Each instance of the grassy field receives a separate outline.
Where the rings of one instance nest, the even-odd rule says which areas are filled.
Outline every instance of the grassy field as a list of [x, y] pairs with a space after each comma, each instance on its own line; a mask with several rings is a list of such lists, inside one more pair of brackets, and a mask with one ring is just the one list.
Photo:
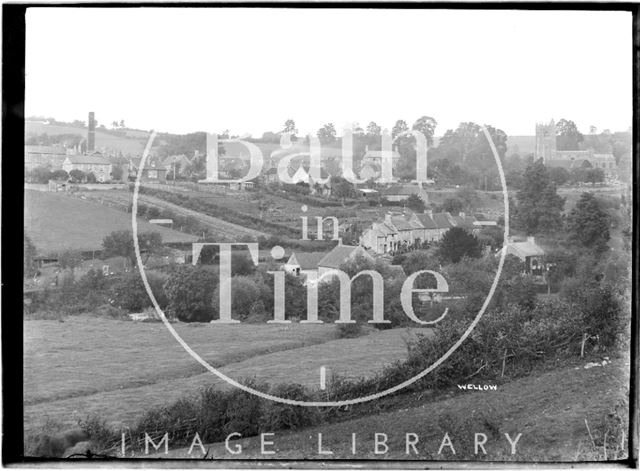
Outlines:
[[[207, 445], [210, 458], [217, 459], [396, 459], [465, 460], [474, 459], [504, 461], [572, 461], [605, 459], [603, 444], [607, 443], [607, 459], [625, 458], [628, 418], [621, 414], [618, 427], [610, 414], [623, 409], [628, 396], [629, 363], [620, 359], [606, 365], [586, 369], [584, 363], [524, 378], [498, 387], [496, 391], [463, 391], [453, 388], [445, 398], [421, 405], [294, 432], [278, 432], [271, 438], [275, 455], [260, 455], [260, 437], [245, 438], [231, 443], [242, 446], [242, 454], [233, 456], [226, 451], [223, 443]], [[173, 449], [168, 455], [158, 454], [153, 458], [202, 458], [201, 453], [196, 446], [191, 456], [186, 449]], [[387, 433], [388, 453], [375, 455], [374, 433]], [[475, 432], [487, 434], [486, 454], [474, 455], [474, 436]], [[405, 433], [414, 433], [420, 438], [415, 450], [406, 451]], [[441, 455], [437, 453], [445, 433], [449, 433], [456, 455], [446, 446]], [[504, 433], [509, 433], [512, 440], [521, 432], [514, 456]], [[322, 434], [323, 450], [331, 450], [331, 455], [318, 455], [318, 433]], [[351, 442], [352, 432], [357, 434], [356, 455], [352, 454]]]
[[[181, 216], [191, 216], [197, 219], [203, 226], [207, 227], [214, 236], [235, 240], [242, 237], [252, 237], [267, 236], [265, 232], [252, 229], [228, 222], [221, 219], [197, 212], [163, 200], [159, 198], [147, 195], [139, 195], [138, 202], [145, 205], [170, 210]], [[129, 191], [113, 190], [108, 190], [104, 191], [91, 191], [83, 192], [83, 195], [93, 200], [106, 201], [122, 209], [128, 208], [132, 201], [133, 196]]]
[[[67, 318], [66, 322], [50, 321], [25, 321], [24, 358], [24, 376], [25, 430], [35, 429], [49, 418], [70, 426], [89, 412], [96, 412], [116, 424], [130, 424], [147, 408], [164, 404], [196, 391], [198, 387], [212, 385], [227, 387], [226, 383], [206, 371], [191, 358], [160, 323], [137, 323], [78, 316]], [[184, 324], [173, 324], [185, 341], [205, 359], [235, 379], [254, 377], [273, 383], [296, 382], [319, 387], [319, 367], [326, 366], [329, 372], [351, 377], [364, 376], [380, 371], [384, 365], [406, 357], [405, 339], [412, 334], [402, 329], [378, 331], [353, 339], [336, 339], [336, 325], [242, 325]]]
[[[39, 252], [46, 253], [55, 253], [67, 249], [72, 249], [84, 251], [99, 250], [106, 235], [118, 230], [132, 230], [131, 215], [99, 203], [56, 193], [25, 190], [24, 228]], [[196, 242], [198, 237], [150, 224], [139, 218], [138, 223], [139, 232], [155, 231], [160, 233], [164, 242]]]

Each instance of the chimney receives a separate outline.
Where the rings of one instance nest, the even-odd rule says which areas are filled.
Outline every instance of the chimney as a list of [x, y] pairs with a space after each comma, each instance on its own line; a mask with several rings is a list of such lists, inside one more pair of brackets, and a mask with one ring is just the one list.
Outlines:
[[463, 218], [467, 217], [466, 216], [465, 212], [459, 212], [459, 216]]
[[343, 244], [342, 237], [339, 237], [338, 240], [338, 246], [342, 246]]
[[425, 215], [426, 213], [429, 217], [433, 217], [433, 210], [431, 209], [425, 209], [424, 212]]
[[385, 223], [391, 223], [391, 217], [392, 217], [391, 213], [386, 213], [385, 216]]
[[96, 125], [95, 120], [95, 116], [94, 112], [89, 112], [88, 119], [88, 148], [87, 150], [89, 154], [95, 150], [95, 129]]
[[527, 243], [535, 244], [535, 237], [533, 236], [527, 236]]
[[369, 146], [367, 145], [369, 144], [365, 145], [365, 152], [366, 154], [369, 150]]

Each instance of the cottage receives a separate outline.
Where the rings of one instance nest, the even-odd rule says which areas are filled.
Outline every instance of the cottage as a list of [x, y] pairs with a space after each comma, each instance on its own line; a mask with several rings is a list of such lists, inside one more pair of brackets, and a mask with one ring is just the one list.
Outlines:
[[537, 245], [533, 236], [528, 236], [525, 241], [520, 241], [516, 242], [514, 239], [510, 238], [507, 243], [499, 253], [506, 250], [506, 255], [514, 255], [524, 262], [525, 266], [524, 272], [533, 276], [543, 278], [546, 272], [546, 268], [544, 260], [545, 252], [539, 245]]
[[101, 182], [105, 182], [111, 179], [112, 164], [98, 153], [95, 153], [91, 155], [70, 155], [65, 158], [62, 168], [68, 173], [74, 170], [78, 170], [87, 173], [91, 173], [95, 176], [97, 181]]
[[284, 265], [284, 270], [288, 273], [298, 276], [304, 271], [317, 270], [319, 262], [327, 255], [327, 252], [297, 252], [292, 254]]
[[361, 246], [355, 246], [343, 245], [341, 241], [337, 245], [318, 262], [318, 276], [324, 280], [331, 279], [330, 271], [338, 269], [346, 262], [354, 259], [359, 256], [361, 256], [373, 261], [373, 257]]

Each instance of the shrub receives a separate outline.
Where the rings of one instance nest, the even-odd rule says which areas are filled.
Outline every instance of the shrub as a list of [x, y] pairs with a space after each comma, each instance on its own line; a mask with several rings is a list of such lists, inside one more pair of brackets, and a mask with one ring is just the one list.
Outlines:
[[[116, 307], [130, 311], [138, 312], [147, 307], [152, 306], [152, 303], [141, 277], [138, 271], [123, 274], [111, 289], [112, 304]], [[160, 307], [164, 309], [168, 305], [168, 300], [163, 288], [165, 277], [159, 273], [147, 271], [146, 276], [152, 291]]]
[[164, 288], [168, 301], [167, 312], [182, 321], [188, 322], [199, 321], [208, 321], [213, 318], [212, 289], [217, 283], [217, 276], [212, 271], [189, 265], [185, 265], [176, 270], [165, 283]]
[[362, 332], [362, 323], [357, 322], [353, 324], [338, 324], [337, 330], [339, 338], [354, 338], [360, 336]]
[[[263, 400], [254, 394], [240, 390], [236, 390], [229, 397], [226, 402], [225, 419], [224, 431], [226, 435], [236, 432], [244, 436], [256, 435], [259, 431], [263, 404]], [[258, 390], [268, 390], [267, 386], [254, 380], [245, 381], [246, 385]]]
[[[271, 401], [269, 401], [264, 405], [264, 410], [260, 422], [260, 426], [261, 430], [270, 430], [297, 429], [314, 425], [318, 423], [321, 417], [318, 409], [305, 406], [298, 406]], [[271, 393], [276, 396], [287, 399], [301, 401], [309, 401], [314, 400], [304, 386], [297, 384], [281, 384], [274, 387]]]
[[118, 433], [108, 425], [106, 420], [102, 418], [96, 413], [90, 413], [83, 419], [79, 419], [77, 422], [79, 427], [89, 438], [93, 446], [90, 450], [95, 453], [100, 453], [112, 448], [118, 444], [120, 440]]

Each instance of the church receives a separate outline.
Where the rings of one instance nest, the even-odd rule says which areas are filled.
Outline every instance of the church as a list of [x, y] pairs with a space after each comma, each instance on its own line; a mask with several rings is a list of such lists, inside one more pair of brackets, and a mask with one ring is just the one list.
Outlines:
[[617, 178], [617, 167], [615, 158], [613, 154], [598, 154], [594, 153], [593, 149], [583, 150], [557, 150], [556, 145], [556, 126], [554, 120], [551, 120], [549, 124], [537, 123], [536, 128], [535, 153], [535, 159], [543, 159], [544, 164], [548, 166], [563, 167], [569, 170], [580, 167], [586, 161], [594, 168], [601, 168], [608, 178]]

